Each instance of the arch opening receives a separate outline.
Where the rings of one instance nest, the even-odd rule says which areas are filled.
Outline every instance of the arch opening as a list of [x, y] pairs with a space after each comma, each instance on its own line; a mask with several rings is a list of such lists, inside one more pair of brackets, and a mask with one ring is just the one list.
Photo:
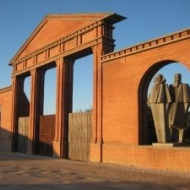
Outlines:
[[30, 85], [31, 81], [31, 76], [26, 76], [24, 79], [24, 83], [23, 92], [22, 101], [24, 101], [24, 104], [22, 106], [24, 110], [25, 108], [25, 112], [24, 116], [29, 116], [30, 104], [30, 87], [31, 89]]
[[56, 101], [56, 67], [54, 67], [47, 70], [46, 70], [44, 82], [44, 89], [43, 110], [43, 115], [50, 115], [55, 114], [55, 110], [56, 106], [55, 107]]
[[76, 60], [75, 61], [73, 69], [73, 101], [72, 106], [73, 104], [72, 112], [84, 111], [91, 110], [92, 108], [92, 101], [93, 75], [93, 56], [91, 55], [87, 55], [89, 56], [86, 56]]
[[151, 87], [152, 87], [153, 83], [154, 76], [158, 74], [162, 74], [165, 77], [167, 85], [173, 84], [174, 78], [174, 74], [179, 73], [181, 73], [182, 77], [182, 82], [188, 84], [188, 82], [190, 78], [190, 73], [187, 67], [186, 67], [181, 63], [174, 61], [170, 60], [166, 60], [166, 61], [159, 62], [150, 67], [144, 75], [140, 83], [139, 88], [138, 95], [139, 105], [139, 144], [142, 145], [150, 145], [155, 142], [157, 142], [156, 134], [154, 126], [154, 123], [151, 111], [147, 104], [147, 99], [149, 95]]

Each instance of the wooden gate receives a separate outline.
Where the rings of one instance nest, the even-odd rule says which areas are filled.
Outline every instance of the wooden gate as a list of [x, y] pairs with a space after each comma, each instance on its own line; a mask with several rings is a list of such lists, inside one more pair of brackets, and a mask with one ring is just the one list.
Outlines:
[[69, 159], [73, 160], [84, 161], [88, 161], [89, 159], [90, 146], [89, 146], [91, 135], [91, 112], [89, 111], [90, 112], [86, 112], [70, 113], [69, 116]]
[[18, 152], [26, 153], [27, 149], [27, 141], [28, 137], [29, 125], [29, 117], [19, 117], [18, 124]]

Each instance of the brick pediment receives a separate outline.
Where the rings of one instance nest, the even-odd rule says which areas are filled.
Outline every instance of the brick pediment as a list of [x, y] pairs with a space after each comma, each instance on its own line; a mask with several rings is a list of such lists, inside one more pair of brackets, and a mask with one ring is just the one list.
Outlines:
[[[33, 32], [23, 45], [16, 54], [10, 62], [11, 66], [15, 61], [28, 55], [47, 45], [52, 43], [57, 40], [69, 35], [89, 25], [100, 20], [107, 19], [111, 17], [113, 17], [113, 13], [96, 13], [92, 14], [68, 14], [62, 15], [64, 14], [56, 15], [47, 15]], [[111, 19], [113, 24], [115, 22], [113, 18]], [[118, 22], [118, 20], [115, 16], [114, 19], [115, 17]]]

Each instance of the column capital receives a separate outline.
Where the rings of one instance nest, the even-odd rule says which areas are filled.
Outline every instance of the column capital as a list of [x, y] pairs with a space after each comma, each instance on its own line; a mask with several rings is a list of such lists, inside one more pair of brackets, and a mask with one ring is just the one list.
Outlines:
[[56, 66], [58, 66], [63, 63], [64, 58], [62, 57], [63, 58], [59, 58], [55, 60]]
[[30, 71], [30, 74], [31, 76], [35, 74], [37, 69], [36, 68], [32, 68]]

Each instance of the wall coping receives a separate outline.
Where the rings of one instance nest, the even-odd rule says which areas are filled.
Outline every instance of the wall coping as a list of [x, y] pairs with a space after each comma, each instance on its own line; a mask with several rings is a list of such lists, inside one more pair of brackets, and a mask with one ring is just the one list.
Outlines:
[[101, 58], [101, 62], [104, 63], [114, 59], [122, 57], [128, 55], [126, 56], [131, 55], [137, 53], [154, 48], [164, 45], [172, 43], [185, 39], [190, 38], [190, 28], [186, 28], [188, 29], [183, 30], [173, 33], [157, 38], [152, 39], [148, 41], [146, 41], [142, 43], [119, 50], [102, 56]]
[[0, 89], [0, 94], [5, 92], [13, 90], [12, 89], [12, 84], [11, 86], [5, 87]]

